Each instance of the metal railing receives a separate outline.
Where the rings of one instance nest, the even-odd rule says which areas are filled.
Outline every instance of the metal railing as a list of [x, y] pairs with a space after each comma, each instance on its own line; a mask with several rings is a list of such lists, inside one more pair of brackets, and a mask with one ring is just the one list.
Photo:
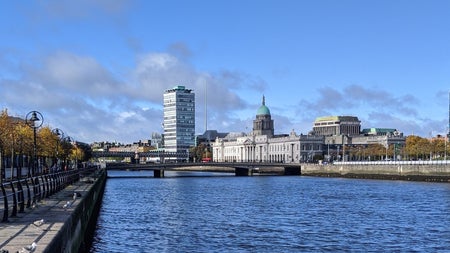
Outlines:
[[25, 208], [32, 208], [40, 201], [60, 191], [70, 185], [80, 180], [80, 178], [95, 171], [98, 167], [92, 167], [85, 169], [78, 169], [58, 172], [31, 177], [5, 182], [0, 185], [1, 189], [0, 202], [0, 208], [1, 222], [7, 222], [9, 217], [16, 217], [17, 213], [21, 213], [25, 212]]
[[337, 162], [333, 162], [333, 164], [338, 165], [450, 165], [450, 160], [434, 160], [428, 161], [430, 160], [412, 161], [403, 161], [399, 160], [397, 161], [353, 161]]

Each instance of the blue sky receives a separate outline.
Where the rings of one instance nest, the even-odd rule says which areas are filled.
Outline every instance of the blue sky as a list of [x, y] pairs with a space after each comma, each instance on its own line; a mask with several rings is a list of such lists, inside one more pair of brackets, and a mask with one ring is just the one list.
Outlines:
[[450, 77], [450, 1], [302, 1], [248, 0], [206, 1], [70, 0], [24, 1], [0, 1], [0, 109], [7, 109], [10, 115], [24, 117], [29, 111], [36, 110], [43, 114], [46, 125], [59, 128], [76, 140], [85, 142], [104, 141], [131, 142], [150, 138], [152, 132], [161, 132], [163, 91], [178, 85], [184, 85], [196, 92], [196, 133], [205, 131], [205, 91], [207, 90], [208, 128], [224, 132], [249, 132], [252, 127], [252, 121], [264, 95], [274, 120], [276, 133], [288, 133], [293, 129], [298, 133], [308, 134], [316, 117], [331, 115], [350, 115], [359, 117], [363, 128], [375, 127], [395, 128], [407, 135], [413, 134], [425, 137], [445, 133], [448, 126]]

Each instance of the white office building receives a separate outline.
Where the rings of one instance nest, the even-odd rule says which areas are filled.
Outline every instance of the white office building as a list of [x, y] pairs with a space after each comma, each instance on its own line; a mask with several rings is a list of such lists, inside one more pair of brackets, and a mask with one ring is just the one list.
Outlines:
[[176, 87], [166, 90], [164, 94], [164, 146], [166, 152], [187, 152], [190, 147], [195, 145], [195, 93], [193, 93], [191, 89], [186, 89], [185, 86], [176, 86]]

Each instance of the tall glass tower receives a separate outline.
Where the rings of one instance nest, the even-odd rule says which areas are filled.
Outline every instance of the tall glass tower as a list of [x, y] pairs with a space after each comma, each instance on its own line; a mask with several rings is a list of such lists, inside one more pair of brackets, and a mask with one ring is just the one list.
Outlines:
[[177, 86], [173, 88], [166, 90], [164, 94], [164, 146], [166, 152], [187, 152], [190, 147], [195, 145], [195, 93], [193, 93], [191, 89], [186, 89], [185, 86]]

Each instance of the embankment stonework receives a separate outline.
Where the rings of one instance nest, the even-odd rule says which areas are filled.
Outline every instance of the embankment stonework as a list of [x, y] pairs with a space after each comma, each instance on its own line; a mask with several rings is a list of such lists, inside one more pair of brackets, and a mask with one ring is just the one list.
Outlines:
[[93, 185], [82, 198], [70, 216], [66, 221], [54, 238], [47, 246], [43, 252], [53, 253], [54, 252], [82, 252], [86, 251], [88, 246], [86, 243], [88, 236], [95, 228], [97, 218], [100, 208], [105, 186], [107, 174], [105, 170], [102, 170], [96, 180], [92, 180]]
[[354, 164], [341, 164], [337, 165], [329, 164], [325, 165], [311, 164], [302, 164], [301, 169], [302, 175], [309, 176], [339, 177], [356, 178], [381, 179], [404, 180], [424, 181], [443, 182], [450, 182], [450, 165], [406, 165], [400, 164], [378, 165]]

